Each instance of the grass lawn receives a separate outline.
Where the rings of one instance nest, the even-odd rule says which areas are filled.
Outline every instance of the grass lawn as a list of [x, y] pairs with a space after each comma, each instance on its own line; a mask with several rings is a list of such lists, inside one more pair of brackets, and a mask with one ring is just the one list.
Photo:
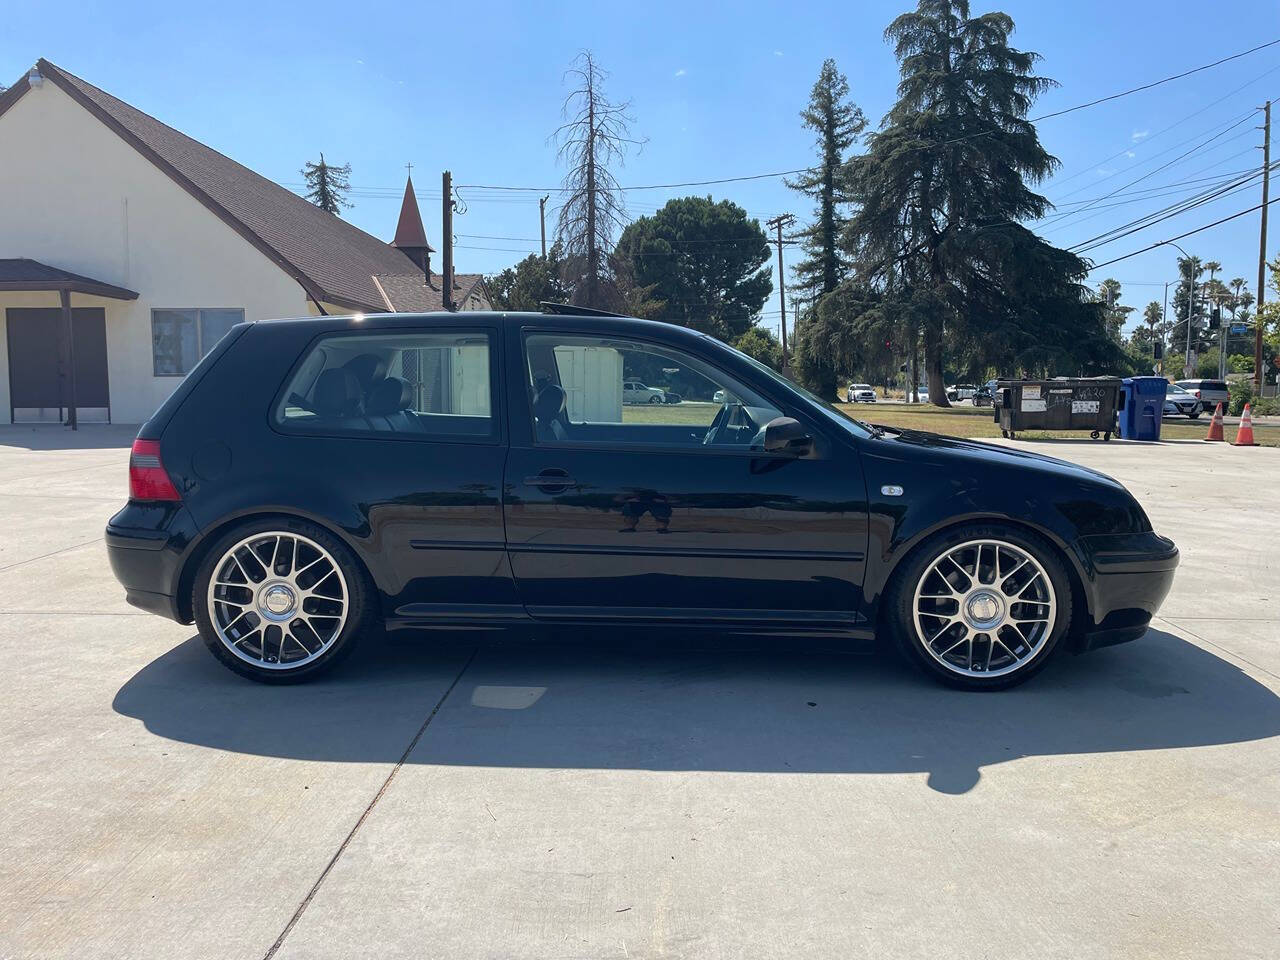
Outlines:
[[[926, 404], [838, 404], [839, 408], [855, 418], [888, 426], [931, 432], [945, 435], [970, 438], [1000, 438], [1000, 428], [993, 420], [992, 407], [976, 408], [968, 404], [945, 409]], [[1188, 439], [1203, 440], [1208, 430], [1210, 417], [1204, 416], [1197, 420], [1164, 421], [1161, 430], [1162, 439]], [[1088, 432], [1019, 431], [1018, 438], [1027, 440], [1089, 437]], [[1254, 430], [1256, 442], [1264, 446], [1280, 446], [1280, 429], [1255, 425]], [[1236, 427], [1230, 424], [1223, 430], [1228, 442], [1234, 439]]]
[[[1001, 430], [994, 421], [991, 407], [977, 407], [967, 404], [945, 409], [926, 404], [842, 404], [836, 406], [851, 417], [888, 426], [966, 438], [999, 438]], [[627, 405], [623, 407], [623, 422], [640, 423], [684, 424], [708, 429], [719, 407], [716, 403], [686, 402], [675, 405]], [[1203, 440], [1207, 432], [1210, 418], [1203, 415], [1199, 420], [1165, 421], [1162, 426], [1162, 439]], [[1069, 438], [1080, 439], [1088, 438], [1088, 432], [1019, 431], [1018, 438], [1029, 440]], [[1255, 425], [1255, 439], [1262, 446], [1280, 446], [1280, 428]], [[1224, 432], [1228, 442], [1234, 439], [1236, 427], [1228, 424]]]

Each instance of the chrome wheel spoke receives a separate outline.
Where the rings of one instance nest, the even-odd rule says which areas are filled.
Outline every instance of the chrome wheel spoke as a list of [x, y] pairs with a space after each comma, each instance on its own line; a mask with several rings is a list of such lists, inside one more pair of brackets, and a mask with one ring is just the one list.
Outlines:
[[294, 669], [324, 654], [342, 632], [349, 615], [350, 601], [347, 582], [337, 561], [322, 546], [306, 537], [292, 532], [272, 531], [251, 535], [228, 549], [216, 567], [208, 589], [208, 608], [214, 629], [224, 646], [237, 657], [267, 669]]
[[1057, 618], [1057, 599], [1046, 568], [1025, 549], [1007, 541], [986, 539], [963, 543], [941, 552], [926, 569], [916, 587], [913, 609], [915, 633], [928, 655], [949, 671], [966, 676], [996, 676], [1018, 670], [1042, 651], [1052, 634]]

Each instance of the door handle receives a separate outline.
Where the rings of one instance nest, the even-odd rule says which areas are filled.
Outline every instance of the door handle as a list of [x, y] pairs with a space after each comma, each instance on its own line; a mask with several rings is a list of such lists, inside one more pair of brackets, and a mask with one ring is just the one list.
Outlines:
[[575, 481], [569, 476], [565, 470], [557, 468], [551, 468], [537, 475], [525, 477], [522, 483], [527, 486], [543, 487], [559, 487], [575, 485]]

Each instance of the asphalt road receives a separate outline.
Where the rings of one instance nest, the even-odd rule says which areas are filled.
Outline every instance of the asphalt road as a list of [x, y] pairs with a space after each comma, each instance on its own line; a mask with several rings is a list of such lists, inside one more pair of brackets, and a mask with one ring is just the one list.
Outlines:
[[1280, 561], [1280, 515], [1272, 495], [1280, 451], [1199, 444], [1019, 443], [1100, 468], [1129, 483], [1160, 529], [1179, 542], [1185, 560], [1161, 617], [1142, 641], [1057, 663], [1029, 685], [995, 696], [942, 690], [894, 661], [826, 645], [697, 640], [683, 634], [546, 636], [539, 642], [478, 644], [464, 634], [371, 645], [329, 681], [278, 690], [243, 681], [213, 662], [191, 630], [129, 609], [107, 568], [101, 527], [123, 498], [129, 429], [83, 429], [71, 449], [64, 431], [0, 428], [0, 647], [6, 667], [0, 710], [0, 957], [103, 958], [737, 957], [1242, 958], [1280, 955]]

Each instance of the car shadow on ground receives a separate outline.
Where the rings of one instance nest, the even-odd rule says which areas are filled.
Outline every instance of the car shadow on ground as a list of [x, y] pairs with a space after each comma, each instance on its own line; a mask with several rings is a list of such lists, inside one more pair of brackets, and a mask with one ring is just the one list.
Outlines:
[[113, 709], [141, 721], [156, 736], [217, 749], [265, 756], [341, 762], [394, 762], [471, 655], [476, 654], [407, 762], [472, 766], [877, 774], [924, 773], [932, 790], [959, 795], [976, 786], [982, 768], [1022, 757], [1190, 747], [1250, 741], [1280, 734], [1280, 697], [1232, 664], [1169, 633], [1152, 630], [1139, 642], [1078, 657], [1064, 657], [1027, 685], [997, 694], [964, 693], [937, 686], [890, 655], [855, 653], [817, 643], [738, 646], [700, 638], [687, 643], [616, 642], [616, 634], [600, 632], [601, 643], [433, 643], [429, 633], [421, 641], [372, 646], [329, 678], [301, 686], [270, 687], [237, 678], [215, 662], [195, 637], [144, 667], [118, 691]]
[[129, 449], [139, 429], [137, 424], [103, 424], [93, 423], [82, 425], [75, 431], [60, 424], [18, 424], [0, 425], [0, 451], [7, 447], [29, 451], [47, 451], [81, 449]]

